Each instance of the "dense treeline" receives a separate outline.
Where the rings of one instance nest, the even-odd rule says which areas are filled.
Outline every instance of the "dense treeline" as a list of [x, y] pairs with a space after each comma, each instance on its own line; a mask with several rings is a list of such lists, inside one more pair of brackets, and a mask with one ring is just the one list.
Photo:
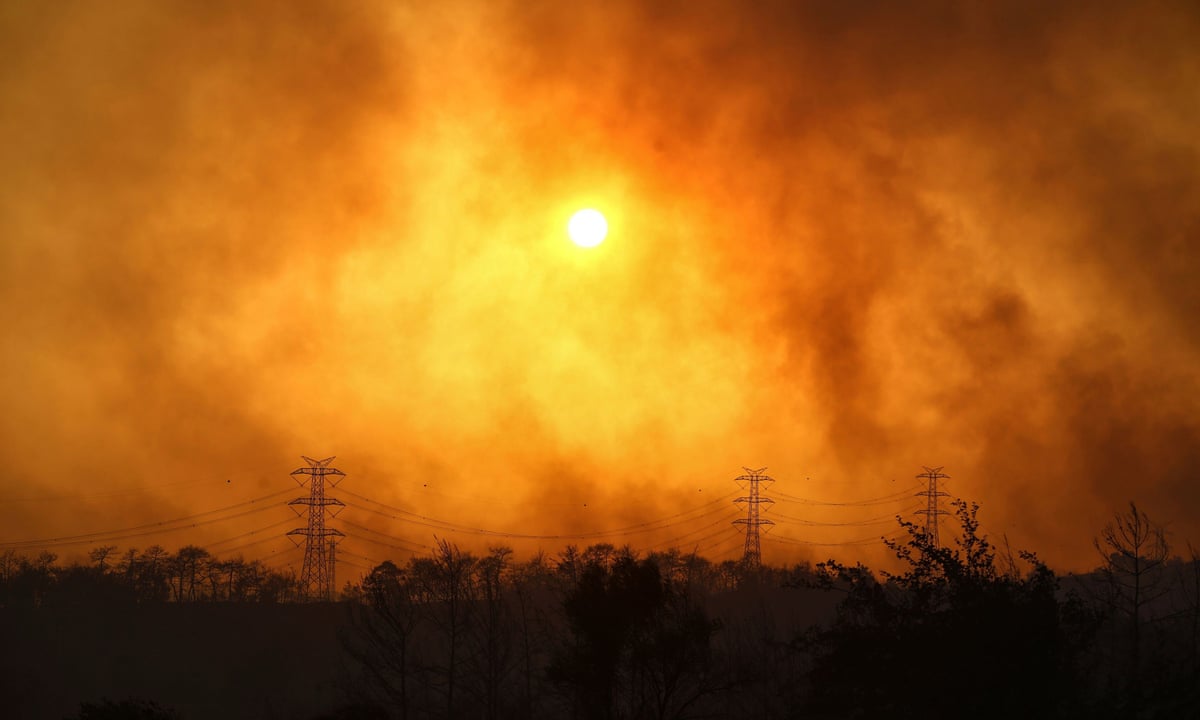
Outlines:
[[[976, 506], [955, 502], [959, 537], [951, 547], [938, 547], [915, 525], [903, 522], [908, 541], [889, 543], [902, 569], [888, 573], [830, 561], [787, 571], [712, 565], [702, 558], [674, 553], [645, 555], [604, 545], [514, 564], [504, 548], [478, 558], [443, 542], [432, 555], [401, 567], [386, 562], [365, 578], [347, 644], [368, 670], [359, 695], [383, 717], [580, 718], [611, 719], [731, 717], [1138, 718], [1200, 717], [1200, 558], [1190, 547], [1188, 559], [1170, 556], [1165, 533], [1134, 506], [1116, 517], [1096, 541], [1102, 566], [1087, 575], [1058, 577], [1031, 552], [999, 552], [979, 530]], [[786, 605], [807, 605], [798, 625], [765, 600], [782, 589]], [[812, 594], [837, 599], [833, 611], [823, 618]]]
[[[813, 567], [752, 568], [674, 551], [647, 554], [602, 543], [520, 561], [504, 546], [477, 556], [442, 540], [431, 554], [399, 564], [385, 561], [341, 593], [347, 619], [340, 635], [352, 671], [342, 680], [348, 700], [341, 718], [615, 718], [788, 717], [1176, 718], [1200, 716], [1200, 556], [1188, 546], [1187, 558], [1172, 554], [1164, 530], [1134, 506], [1116, 516], [1095, 540], [1100, 566], [1088, 574], [1057, 576], [1031, 553], [1000, 550], [979, 532], [975, 506], [956, 501], [957, 540], [939, 548], [917, 526], [901, 521], [908, 540], [889, 542], [899, 569], [883, 571], [829, 561]], [[199, 548], [186, 547], [171, 555], [158, 548], [116, 556], [110, 547], [93, 551], [90, 566], [57, 567], [52, 556], [0, 558], [4, 605], [44, 606], [121, 599], [131, 602], [275, 602], [297, 597], [294, 578], [265, 570], [259, 563], [217, 560]]]
[[[366, 674], [358, 688], [368, 700], [402, 718], [429, 717], [687, 717], [719, 707], [731, 712], [741, 701], [734, 692], [762, 661], [739, 657], [733, 646], [745, 641], [758, 642], [772, 621], [763, 615], [762, 589], [798, 585], [812, 577], [802, 566], [792, 570], [764, 569], [751, 573], [738, 563], [713, 564], [704, 558], [675, 551], [641, 556], [630, 548], [598, 543], [583, 550], [570, 546], [553, 561], [542, 555], [518, 564], [506, 548], [495, 548], [480, 558], [441, 541], [430, 558], [415, 558], [403, 567], [384, 562], [364, 579], [354, 610], [353, 630], [346, 636], [347, 649], [362, 662]], [[719, 619], [710, 601], [720, 596], [739, 600]], [[758, 637], [720, 633], [740, 623], [757, 625]]]
[[172, 553], [155, 544], [141, 551], [131, 548], [118, 555], [116, 546], [106, 545], [90, 550], [91, 564], [58, 565], [55, 553], [43, 552], [31, 558], [12, 550], [0, 551], [0, 607], [44, 607], [125, 603], [226, 601], [267, 603], [293, 601], [299, 598], [299, 585], [293, 572], [282, 572], [269, 569], [260, 561], [246, 561], [241, 558], [219, 559], [203, 548], [189, 544]]

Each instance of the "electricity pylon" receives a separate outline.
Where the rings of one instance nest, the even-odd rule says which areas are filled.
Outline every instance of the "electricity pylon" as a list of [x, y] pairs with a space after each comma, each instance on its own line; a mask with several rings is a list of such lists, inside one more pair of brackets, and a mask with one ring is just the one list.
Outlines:
[[760, 527], [775, 525], [773, 521], [760, 517], [760, 505], [765, 503], [773, 505], [774, 499], [761, 496], [760, 485], [773, 483], [775, 479], [761, 473], [767, 469], [765, 467], [754, 470], [743, 467], [747, 474], [736, 477], [734, 482], [746, 483], [750, 494], [734, 499], [735, 504], [746, 504], [747, 518], [736, 519], [732, 524], [744, 526], [745, 536], [743, 562], [747, 567], [758, 568], [761, 564], [761, 552]]
[[915, 495], [927, 498], [927, 505], [925, 509], [916, 511], [916, 515], [925, 515], [925, 533], [934, 548], [940, 547], [939, 536], [939, 516], [949, 514], [948, 511], [940, 509], [938, 498], [949, 496], [949, 493], [938, 491], [938, 479], [947, 479], [951, 477], [941, 472], [944, 467], [931, 468], [927, 466], [923, 466], [925, 473], [919, 474], [915, 477], [927, 479], [928, 483], [927, 489]]
[[[294, 499], [288, 503], [299, 514], [303, 512], [295, 506], [307, 506], [307, 527], [294, 529], [288, 532], [287, 536], [304, 537], [305, 553], [300, 580], [302, 598], [312, 601], [331, 601], [333, 596], [335, 569], [334, 549], [338, 538], [345, 536], [343, 532], [325, 526], [326, 512], [333, 518], [345, 505], [341, 500], [325, 497], [325, 476], [337, 476], [340, 480], [330, 480], [334, 488], [345, 474], [339, 470], [328, 466], [334, 456], [319, 461], [302, 455], [308, 465], [290, 473], [302, 488], [308, 482], [310, 491], [309, 496]], [[295, 476], [308, 476], [304, 480]], [[329, 507], [338, 508], [330, 512]]]

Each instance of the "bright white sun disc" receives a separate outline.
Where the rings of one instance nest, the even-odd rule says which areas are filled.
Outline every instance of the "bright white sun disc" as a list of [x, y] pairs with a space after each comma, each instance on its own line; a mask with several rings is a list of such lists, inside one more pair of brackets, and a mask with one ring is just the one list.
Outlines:
[[608, 231], [607, 221], [599, 211], [590, 208], [577, 211], [571, 218], [568, 224], [568, 233], [573, 243], [580, 247], [588, 248], [598, 246], [605, 238]]

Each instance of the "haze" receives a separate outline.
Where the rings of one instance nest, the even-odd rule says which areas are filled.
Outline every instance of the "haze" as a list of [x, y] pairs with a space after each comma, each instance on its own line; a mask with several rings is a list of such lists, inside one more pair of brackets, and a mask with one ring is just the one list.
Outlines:
[[[1095, 565], [1091, 537], [1132, 498], [1179, 541], [1200, 539], [1200, 351], [1200, 17], [1193, 3], [889, 3], [147, 3], [5, 3], [0, 9], [0, 300], [5, 314], [0, 541], [51, 537], [158, 522], [288, 488], [300, 455], [335, 456], [351, 491], [461, 525], [544, 535], [624, 526], [674, 514], [730, 494], [742, 466], [767, 467], [783, 493], [833, 501], [883, 496], [911, 486], [922, 465], [946, 466], [949, 492], [981, 503], [984, 526], [1064, 569]], [[565, 220], [581, 206], [601, 209], [611, 225], [605, 244], [585, 252], [566, 241]], [[764, 562], [854, 555], [860, 549], [764, 544]], [[202, 543], [265, 523], [258, 518], [157, 541]], [[372, 518], [371, 526], [428, 544], [435, 530]], [[833, 527], [783, 533], [833, 543], [873, 532]], [[787, 509], [826, 523], [878, 513]], [[462, 536], [464, 547], [496, 540]]]

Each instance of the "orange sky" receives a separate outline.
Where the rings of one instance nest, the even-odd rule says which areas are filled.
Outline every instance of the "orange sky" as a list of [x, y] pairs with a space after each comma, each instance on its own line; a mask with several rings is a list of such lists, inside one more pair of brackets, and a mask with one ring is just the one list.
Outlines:
[[[837, 501], [886, 496], [910, 486], [923, 465], [946, 465], [951, 493], [981, 502], [984, 527], [1064, 568], [1089, 567], [1099, 527], [1131, 499], [1168, 526], [1177, 545], [1200, 537], [1200, 18], [1191, 3], [768, 3], [354, 2], [170, 4], [147, 2], [7, 3], [0, 7], [0, 265], [5, 316], [0, 541], [86, 533], [180, 517], [286, 489], [301, 454], [337, 457], [349, 490], [404, 509], [468, 526], [546, 535], [632, 525], [700, 506], [732, 491], [742, 465], [765, 466], [789, 495]], [[118, 541], [119, 546], [215, 541], [289, 517], [279, 509], [170, 535]], [[605, 211], [612, 231], [601, 247], [582, 251], [565, 241], [566, 218], [583, 205]], [[359, 511], [353, 521], [426, 544], [443, 535], [479, 550], [494, 539], [445, 533]], [[779, 513], [825, 523], [876, 517], [893, 506], [819, 507], [779, 503]], [[869, 549], [765, 543], [766, 561], [880, 556]], [[880, 527], [779, 524], [779, 534], [829, 544], [874, 534]], [[618, 544], [663, 542], [722, 518], [712, 515]], [[347, 549], [380, 560], [388, 549], [347, 540]], [[716, 555], [737, 555], [733, 529]]]

